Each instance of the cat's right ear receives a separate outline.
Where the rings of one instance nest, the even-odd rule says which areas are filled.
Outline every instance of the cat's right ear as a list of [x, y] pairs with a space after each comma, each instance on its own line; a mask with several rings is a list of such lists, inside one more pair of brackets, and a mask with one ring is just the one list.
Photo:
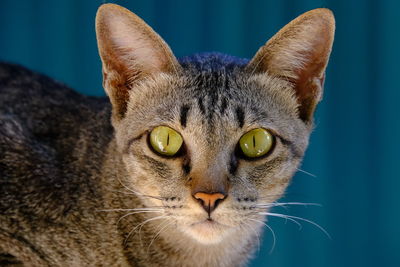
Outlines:
[[157, 33], [140, 18], [128, 10], [120, 6], [113, 4], [104, 4], [97, 10], [96, 21], [96, 31], [99, 53], [101, 58], [103, 71], [103, 85], [109, 97], [113, 107], [113, 119], [119, 120], [123, 118], [126, 112], [129, 99], [130, 91], [134, 86], [134, 84], [152, 75], [162, 72], [166, 73], [175, 71], [179, 68], [179, 64], [169, 47]]

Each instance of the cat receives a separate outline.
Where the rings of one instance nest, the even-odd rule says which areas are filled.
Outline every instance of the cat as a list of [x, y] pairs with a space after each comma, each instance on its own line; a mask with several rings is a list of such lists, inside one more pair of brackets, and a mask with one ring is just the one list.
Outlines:
[[198, 54], [178, 60], [164, 41], [141, 19], [126, 9], [114, 4], [102, 4], [96, 14], [96, 29], [99, 51], [103, 66], [103, 85], [109, 99], [84, 96], [51, 79], [16, 65], [1, 63], [0, 69], [0, 266], [245, 266], [252, 256], [269, 209], [284, 192], [303, 157], [313, 125], [313, 112], [321, 99], [326, 68], [333, 41], [335, 24], [333, 14], [327, 9], [315, 9], [300, 16], [283, 28], [262, 47], [251, 60], [215, 53]]

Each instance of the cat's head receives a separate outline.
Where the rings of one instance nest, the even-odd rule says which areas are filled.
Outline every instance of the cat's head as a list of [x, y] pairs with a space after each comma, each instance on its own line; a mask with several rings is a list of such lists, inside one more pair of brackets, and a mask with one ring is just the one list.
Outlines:
[[174, 221], [177, 229], [203, 243], [217, 243], [229, 234], [234, 234], [257, 224], [263, 217], [259, 212], [264, 211], [282, 195], [304, 154], [312, 126], [312, 118], [316, 105], [321, 99], [325, 70], [331, 49], [334, 31], [334, 17], [328, 9], [318, 9], [305, 13], [287, 25], [265, 44], [249, 62], [215, 53], [198, 55], [178, 61], [166, 43], [142, 20], [124, 8], [111, 4], [100, 6], [97, 16], [96, 26], [99, 49], [103, 64], [104, 86], [113, 106], [113, 121], [118, 149], [129, 177], [122, 177], [125, 184], [141, 194], [143, 201], [148, 207], [161, 206], [162, 213]]

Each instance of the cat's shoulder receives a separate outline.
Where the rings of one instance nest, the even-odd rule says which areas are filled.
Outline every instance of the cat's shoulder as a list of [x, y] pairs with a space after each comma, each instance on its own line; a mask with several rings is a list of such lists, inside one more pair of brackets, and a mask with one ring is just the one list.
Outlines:
[[68, 213], [76, 204], [83, 195], [93, 192], [93, 185], [90, 180], [90, 175], [99, 171], [103, 154], [112, 135], [112, 129], [110, 123], [110, 108], [107, 100], [93, 97], [84, 96], [70, 89], [66, 86], [45, 76], [16, 65], [0, 63], [0, 211], [4, 218], [23, 217], [27, 220], [35, 219], [51, 220]]

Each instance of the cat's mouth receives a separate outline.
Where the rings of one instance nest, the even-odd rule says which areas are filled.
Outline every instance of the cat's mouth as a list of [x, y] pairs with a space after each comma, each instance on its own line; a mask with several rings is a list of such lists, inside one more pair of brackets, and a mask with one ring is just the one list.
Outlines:
[[219, 243], [226, 235], [226, 234], [231, 227], [230, 227], [211, 218], [206, 219], [202, 220], [190, 224], [186, 231], [191, 237], [204, 244], [212, 244]]
[[201, 225], [205, 225], [209, 227], [212, 227], [216, 225], [227, 226], [223, 224], [218, 222], [215, 220], [211, 218], [207, 218], [207, 219], [197, 222], [194, 223], [190, 226], [195, 226], [201, 224]]

